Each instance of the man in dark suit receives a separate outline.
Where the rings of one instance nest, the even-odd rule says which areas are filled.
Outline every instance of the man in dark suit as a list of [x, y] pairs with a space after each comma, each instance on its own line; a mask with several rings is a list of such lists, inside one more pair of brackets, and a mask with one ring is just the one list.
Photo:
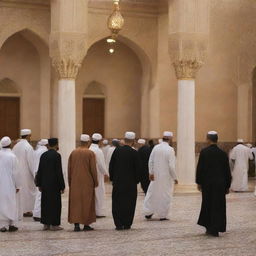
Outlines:
[[135, 212], [137, 196], [137, 185], [140, 180], [140, 163], [138, 153], [133, 147], [135, 138], [135, 133], [131, 132], [126, 132], [125, 137], [125, 145], [121, 147], [116, 148], [112, 156], [109, 167], [110, 181], [112, 181], [113, 188], [112, 195], [112, 213], [115, 225], [117, 230], [126, 230], [130, 229], [133, 222]]
[[229, 192], [230, 187], [231, 183], [231, 174], [229, 164], [229, 160], [227, 154], [223, 151], [217, 146], [218, 138], [218, 134], [214, 131], [210, 131], [207, 135], [207, 141], [209, 146], [205, 148], [201, 151], [197, 168], [196, 179], [196, 183], [198, 184], [198, 188], [202, 193], [202, 201], [201, 212], [199, 217], [198, 224], [205, 227], [207, 234], [215, 237], [219, 236], [219, 232], [226, 232], [226, 196]]
[[40, 159], [39, 166], [37, 174], [36, 179], [37, 186], [42, 193], [41, 202], [41, 223], [44, 224], [44, 230], [50, 230], [54, 231], [63, 230], [60, 226], [61, 216], [61, 210], [62, 206], [61, 201], [61, 194], [63, 194], [65, 189], [65, 184], [63, 176], [61, 159], [61, 155], [57, 152], [58, 148], [58, 139], [52, 138], [48, 140], [49, 149], [47, 152], [43, 153]]

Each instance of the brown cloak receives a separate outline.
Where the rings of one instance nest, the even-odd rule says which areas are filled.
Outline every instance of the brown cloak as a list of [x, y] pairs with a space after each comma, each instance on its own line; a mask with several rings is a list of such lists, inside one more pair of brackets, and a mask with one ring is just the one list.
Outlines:
[[68, 165], [68, 171], [69, 193], [69, 210], [68, 219], [69, 223], [77, 223], [81, 224], [88, 225], [96, 221], [95, 202], [95, 189], [98, 185], [96, 163], [95, 153], [86, 148], [79, 147], [70, 154]]

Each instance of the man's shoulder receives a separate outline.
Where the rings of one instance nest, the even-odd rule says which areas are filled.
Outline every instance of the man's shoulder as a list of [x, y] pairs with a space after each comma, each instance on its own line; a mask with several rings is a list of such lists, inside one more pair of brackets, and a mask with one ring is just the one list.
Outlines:
[[12, 150], [6, 151], [0, 150], [0, 154], [4, 156], [5, 157], [7, 157], [11, 159], [17, 159], [16, 154], [15, 156], [14, 152], [10, 151]]
[[47, 157], [47, 156], [51, 156], [60, 157], [61, 155], [55, 150], [48, 150], [42, 154], [42, 156]]
[[45, 156], [50, 155], [48, 154], [50, 153], [48, 149], [46, 152], [45, 150], [44, 154], [43, 152], [41, 156]]
[[155, 145], [153, 149], [155, 151], [161, 148], [162, 146], [161, 142], [160, 144]]
[[91, 155], [95, 155], [94, 151], [90, 150], [92, 149], [86, 148], [82, 148], [84, 149], [80, 149], [79, 151], [86, 155], [90, 156]]
[[201, 154], [210, 154], [214, 152], [218, 152], [218, 153], [223, 155], [227, 155], [225, 151], [220, 148], [216, 145], [214, 146], [208, 146], [202, 149], [200, 153]]

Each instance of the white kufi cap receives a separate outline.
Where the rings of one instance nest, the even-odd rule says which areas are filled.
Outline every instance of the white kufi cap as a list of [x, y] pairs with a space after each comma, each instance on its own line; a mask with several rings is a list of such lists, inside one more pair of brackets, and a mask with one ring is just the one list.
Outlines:
[[219, 134], [215, 131], [210, 131], [206, 134], [211, 135], [217, 135]]
[[86, 134], [81, 134], [80, 141], [87, 142], [91, 141], [90, 140], [90, 136]]
[[23, 129], [20, 131], [20, 135], [23, 136], [30, 135], [31, 134], [31, 130], [29, 129]]
[[94, 133], [92, 136], [92, 140], [97, 141], [103, 140], [102, 139], [102, 135], [98, 133]]
[[108, 145], [108, 143], [109, 143], [107, 139], [104, 139], [103, 142], [104, 145]]
[[2, 138], [1, 141], [1, 145], [2, 147], [6, 147], [10, 145], [11, 145], [12, 142], [10, 138], [6, 136]]
[[146, 142], [146, 140], [144, 139], [139, 139], [138, 142], [138, 144], [145, 144]]
[[242, 139], [237, 139], [237, 142], [240, 143], [244, 143], [244, 140]]
[[44, 146], [48, 145], [48, 139], [41, 139], [38, 144], [42, 146]]
[[136, 134], [133, 132], [126, 132], [125, 135], [125, 139], [134, 140], [136, 138]]
[[166, 131], [163, 133], [163, 137], [173, 137], [173, 132], [167, 131]]

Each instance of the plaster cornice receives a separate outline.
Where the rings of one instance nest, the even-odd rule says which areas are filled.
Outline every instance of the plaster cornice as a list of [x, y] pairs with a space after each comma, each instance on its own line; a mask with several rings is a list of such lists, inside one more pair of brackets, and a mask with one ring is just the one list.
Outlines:
[[27, 9], [25, 8], [34, 9], [44, 9], [49, 10], [50, 8], [50, 3], [46, 1], [42, 0], [33, 0], [35, 1], [27, 0], [18, 1], [16, 0], [0, 0], [0, 7], [14, 8]]
[[[122, 12], [124, 15], [131, 16], [149, 17], [156, 16], [162, 13], [167, 13], [168, 11], [167, 5], [165, 0], [158, 0], [160, 1], [154, 0], [122, 0], [121, 5]], [[0, 7], [14, 8], [27, 9], [25, 8], [34, 9], [39, 9], [50, 10], [50, 1], [46, 0], [0, 0]], [[109, 14], [112, 8], [112, 2], [109, 0], [91, 0], [89, 3], [89, 12], [96, 14]]]

